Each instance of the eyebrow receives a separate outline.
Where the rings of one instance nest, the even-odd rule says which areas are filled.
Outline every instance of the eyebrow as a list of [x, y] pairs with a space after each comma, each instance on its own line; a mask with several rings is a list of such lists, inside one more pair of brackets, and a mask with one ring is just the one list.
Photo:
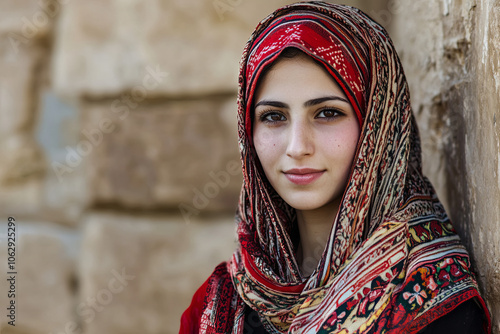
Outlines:
[[[346, 103], [350, 102], [346, 99], [342, 97], [338, 96], [324, 96], [326, 97], [322, 97], [313, 99], [306, 101], [303, 105], [304, 107], [308, 107], [323, 103], [323, 102], [328, 101], [341, 101]], [[279, 101], [265, 100], [261, 100], [256, 104], [254, 108], [258, 108], [257, 107], [262, 105], [271, 106], [279, 108], [289, 108], [289, 105], [285, 103]]]

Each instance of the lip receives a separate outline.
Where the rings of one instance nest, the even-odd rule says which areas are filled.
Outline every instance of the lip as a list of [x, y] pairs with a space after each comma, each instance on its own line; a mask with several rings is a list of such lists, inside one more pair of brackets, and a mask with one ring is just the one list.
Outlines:
[[295, 184], [300, 185], [307, 185], [313, 182], [322, 176], [325, 170], [321, 170], [309, 168], [296, 168], [288, 170], [283, 172], [289, 181]]

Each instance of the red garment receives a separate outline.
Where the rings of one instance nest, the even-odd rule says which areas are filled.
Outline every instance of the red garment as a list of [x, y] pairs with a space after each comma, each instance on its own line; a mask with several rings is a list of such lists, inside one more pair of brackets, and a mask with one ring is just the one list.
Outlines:
[[180, 333], [199, 333], [200, 327], [200, 321], [203, 310], [204, 301], [206, 296], [206, 292], [210, 278], [208, 278], [198, 289], [195, 293], [193, 297], [190, 305], [183, 313], [181, 319]]
[[[223, 262], [217, 266], [211, 276], [202, 285], [196, 292], [189, 307], [186, 309], [181, 318], [181, 323], [180, 332], [185, 334], [190, 333], [231, 333], [234, 324], [233, 320], [235, 315], [235, 303], [243, 303], [237, 295], [235, 290], [231, 282], [231, 278], [227, 270], [227, 263]], [[212, 315], [207, 311], [213, 308], [225, 310], [222, 314], [216, 315], [217, 319], [212, 319], [212, 321], [201, 321]]]

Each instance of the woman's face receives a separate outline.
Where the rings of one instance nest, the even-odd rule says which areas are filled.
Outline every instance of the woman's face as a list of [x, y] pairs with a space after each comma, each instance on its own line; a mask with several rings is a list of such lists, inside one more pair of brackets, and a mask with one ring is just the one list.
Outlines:
[[343, 92], [330, 75], [307, 55], [301, 55], [291, 58], [280, 58], [262, 78], [255, 94], [253, 136], [256, 152], [266, 175], [271, 184], [277, 192], [289, 205], [298, 210], [314, 210], [340, 199], [346, 187], [360, 132], [356, 113]]

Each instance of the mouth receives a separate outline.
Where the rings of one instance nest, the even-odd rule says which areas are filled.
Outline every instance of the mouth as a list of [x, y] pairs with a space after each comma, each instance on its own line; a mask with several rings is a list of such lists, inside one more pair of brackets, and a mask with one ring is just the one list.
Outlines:
[[320, 170], [309, 168], [302, 168], [300, 169], [297, 168], [293, 169], [287, 170], [283, 172], [289, 181], [295, 184], [300, 185], [307, 185], [313, 182], [322, 176], [325, 170]]

